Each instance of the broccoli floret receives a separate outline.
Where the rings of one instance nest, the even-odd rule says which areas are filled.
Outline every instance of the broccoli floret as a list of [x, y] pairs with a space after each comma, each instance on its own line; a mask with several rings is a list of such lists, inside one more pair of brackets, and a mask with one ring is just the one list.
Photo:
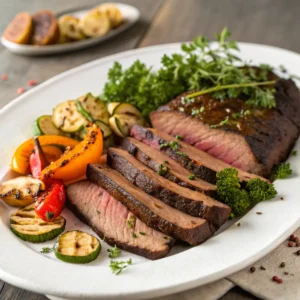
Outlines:
[[238, 173], [236, 169], [231, 168], [227, 168], [217, 173], [216, 189], [221, 201], [231, 207], [232, 211], [231, 217], [236, 217], [241, 215], [245, 213], [250, 206], [251, 202], [248, 193], [244, 190], [242, 190], [238, 177]]
[[268, 200], [276, 196], [277, 192], [274, 187], [274, 185], [262, 180], [258, 178], [252, 179], [247, 183], [245, 189], [242, 188], [238, 177], [238, 170], [231, 168], [227, 168], [217, 173], [216, 190], [218, 194], [221, 201], [231, 207], [232, 211], [231, 217], [237, 217], [244, 214], [252, 205], [257, 203], [261, 201]]
[[249, 194], [250, 200], [254, 203], [256, 203], [274, 198], [277, 194], [277, 192], [273, 184], [266, 181], [264, 181], [258, 178], [254, 178], [247, 182], [246, 188]]
[[292, 170], [290, 164], [291, 163], [281, 163], [277, 165], [276, 165], [273, 171], [271, 178], [273, 180], [280, 179], [284, 179], [291, 175], [292, 174]]

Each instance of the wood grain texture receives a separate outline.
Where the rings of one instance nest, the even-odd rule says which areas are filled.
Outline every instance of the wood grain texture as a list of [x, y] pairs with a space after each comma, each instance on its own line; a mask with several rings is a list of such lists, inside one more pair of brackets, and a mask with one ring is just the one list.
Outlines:
[[188, 41], [199, 35], [204, 35], [214, 39], [215, 33], [220, 32], [226, 25], [232, 32], [233, 39], [240, 41], [258, 43], [281, 47], [300, 52], [300, 41], [298, 32], [300, 27], [300, 0], [253, 0], [249, 1], [239, 0], [171, 0], [165, 1], [145, 37], [139, 46], [143, 47], [156, 44], [175, 42]]
[[[105, 56], [135, 48], [149, 26], [154, 15], [162, 2], [162, 0], [145, 0], [141, 1], [137, 0], [124, 0], [123, 2], [137, 7], [141, 12], [141, 19], [135, 26], [116, 37], [94, 47], [70, 53], [41, 57], [31, 57], [19, 56], [11, 53], [2, 46], [0, 46], [0, 76], [5, 73], [8, 77], [8, 81], [0, 81], [0, 91], [1, 95], [0, 104], [1, 107], [17, 97], [17, 91], [18, 87], [29, 88], [27, 84], [28, 80], [33, 79], [42, 82], [64, 71], [85, 63]], [[2, 31], [15, 14], [20, 11], [26, 10], [33, 12], [46, 7], [58, 13], [64, 11], [76, 8], [85, 7], [92, 7], [104, 1], [94, 0], [76, 0], [68, 1], [54, 0], [50, 1], [44, 0], [32, 0], [28, 1], [18, 0], [10, 0], [8, 1], [0, 1], [0, 12], [5, 11], [5, 14], [1, 14], [0, 23], [0, 31]]]
[[[239, 41], [259, 43], [281, 47], [300, 52], [300, 40], [298, 36], [298, 30], [300, 26], [300, 0], [294, 0], [190, 0], [121, 0], [125, 2], [136, 6], [141, 10], [142, 17], [139, 24], [115, 39], [106, 42], [92, 48], [68, 54], [38, 58], [17, 56], [9, 53], [0, 45], [0, 75], [5, 74], [9, 75], [9, 80], [0, 83], [0, 107], [16, 97], [16, 90], [19, 86], [26, 85], [27, 79], [35, 79], [41, 82], [61, 72], [89, 61], [108, 55], [133, 48], [165, 43], [187, 41], [198, 35], [202, 34], [213, 38], [214, 34], [226, 26], [233, 32], [233, 38]], [[1, 0], [0, 5], [0, 32], [17, 12], [25, 10], [32, 12], [42, 8], [48, 8], [58, 12], [84, 6], [94, 5], [105, 1], [97, 0], [74, 0], [70, 1], [54, 0], [32, 0], [28, 1], [20, 0]], [[0, 281], [0, 300], [46, 300], [45, 296], [25, 291]], [[257, 298], [236, 287], [223, 296], [221, 300], [253, 300]]]

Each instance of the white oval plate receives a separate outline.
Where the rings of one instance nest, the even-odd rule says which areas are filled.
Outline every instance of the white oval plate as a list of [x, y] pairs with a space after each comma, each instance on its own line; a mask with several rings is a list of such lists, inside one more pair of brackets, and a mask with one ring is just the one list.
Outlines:
[[[59, 44], [43, 46], [29, 45], [22, 45], [11, 42], [6, 39], [2, 36], [1, 41], [4, 47], [6, 47], [10, 51], [17, 54], [31, 56], [46, 55], [50, 55], [60, 53], [73, 51], [89, 47], [98, 44], [115, 36], [119, 34], [129, 28], [133, 25], [138, 21], [140, 17], [140, 13], [138, 9], [130, 5], [119, 3], [113, 3], [118, 7], [122, 14], [124, 21], [124, 23], [115, 29], [111, 30], [105, 35], [101, 37], [91, 38], [64, 44]], [[85, 15], [91, 9], [84, 9], [86, 10], [69, 11], [63, 14], [59, 14], [59, 17], [66, 14], [70, 14], [75, 16], [79, 18]]]
[[[103, 248], [98, 260], [88, 265], [72, 265], [57, 260], [53, 254], [39, 254], [42, 247], [51, 246], [53, 242], [40, 245], [35, 245], [23, 242], [14, 236], [9, 228], [9, 215], [14, 209], [7, 207], [1, 201], [0, 208], [0, 279], [22, 288], [57, 297], [75, 299], [139, 299], [174, 293], [211, 282], [244, 268], [268, 253], [279, 244], [300, 225], [300, 208], [299, 193], [300, 177], [296, 174], [300, 167], [300, 160], [293, 156], [290, 160], [294, 170], [293, 177], [275, 183], [279, 193], [276, 199], [259, 204], [240, 220], [241, 226], [234, 224], [225, 231], [196, 247], [182, 247], [176, 246], [168, 257], [155, 261], [150, 261], [132, 254], [123, 252], [119, 260], [133, 259], [133, 265], [124, 270], [119, 276], [113, 275], [110, 269], [106, 250], [108, 246], [103, 242]], [[19, 97], [0, 111], [0, 138], [1, 144], [0, 179], [6, 172], [14, 149], [22, 142], [31, 136], [30, 129], [32, 121], [41, 115], [50, 113], [55, 105], [67, 99], [73, 99], [87, 92], [100, 93], [107, 79], [107, 72], [116, 60], [126, 68], [137, 59], [157, 68], [164, 53], [173, 53], [180, 50], [180, 44], [169, 44], [129, 51], [94, 61], [66, 72], [51, 79]], [[267, 63], [275, 66], [282, 64], [293, 74], [300, 75], [300, 55], [289, 51], [267, 46], [241, 43], [241, 57], [246, 60], [252, 59], [253, 63]], [[68, 220], [67, 229], [75, 228], [90, 231], [87, 227], [78, 221], [69, 211], [65, 209], [64, 214]], [[300, 154], [299, 142], [295, 147]], [[257, 210], [263, 215], [256, 215]]]

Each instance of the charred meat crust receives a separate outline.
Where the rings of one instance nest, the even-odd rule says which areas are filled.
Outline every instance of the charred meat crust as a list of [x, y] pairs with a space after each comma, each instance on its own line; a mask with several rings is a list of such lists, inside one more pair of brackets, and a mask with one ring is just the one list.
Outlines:
[[[155, 172], [159, 172], [162, 163], [170, 170], [168, 172], [164, 172], [160, 175], [177, 184], [183, 187], [188, 188], [192, 190], [196, 190], [200, 191], [213, 198], [217, 197], [216, 189], [215, 185], [210, 184], [205, 181], [201, 185], [201, 181], [196, 179], [192, 181], [188, 179], [190, 172], [189, 172], [175, 161], [171, 159], [167, 156], [163, 154], [159, 151], [155, 150], [132, 138], [123, 138], [120, 143], [120, 147], [125, 150], [151, 169], [155, 171]], [[145, 152], [145, 147], [149, 148], [151, 152]], [[158, 155], [162, 155], [162, 159], [159, 160], [157, 159]], [[178, 165], [177, 166], [177, 170], [174, 171], [174, 164]], [[182, 173], [180, 177], [178, 177], [178, 172]], [[186, 177], [184, 180], [182, 177], [183, 173]]]
[[[213, 170], [202, 165], [196, 164], [188, 157], [177, 154], [172, 149], [168, 148], [164, 148], [162, 149], [156, 149], [161, 151], [173, 159], [177, 162], [182, 166], [187, 169], [198, 177], [210, 183], [215, 184], [216, 182], [216, 171]], [[131, 131], [131, 135], [138, 140], [143, 142], [156, 148], [154, 145], [157, 143], [158, 147], [163, 144], [167, 143], [167, 141], [160, 137], [153, 134], [153, 132], [147, 128], [141, 127], [143, 126], [134, 125]]]
[[228, 218], [231, 211], [229, 207], [197, 191], [190, 191], [185, 188], [177, 186], [173, 183], [164, 178], [160, 178], [159, 175], [152, 170], [148, 168], [125, 151], [121, 149], [108, 148], [108, 164], [120, 173], [127, 179], [149, 195], [159, 199], [171, 206], [177, 209], [195, 217], [200, 217], [211, 222], [218, 228], [224, 224]]
[[154, 260], [162, 258], [166, 256], [169, 252], [176, 240], [168, 238], [165, 243], [166, 247], [164, 251], [158, 251], [154, 252], [149, 250], [140, 248], [136, 246], [128, 245], [127, 243], [116, 240], [106, 235], [102, 232], [95, 226], [80, 212], [76, 206], [69, 201], [67, 201], [67, 208], [81, 221], [91, 227], [96, 234], [102, 239], [106, 238], [105, 239], [105, 242], [112, 246], [116, 245], [119, 248], [123, 250], [131, 252], [144, 257], [148, 259]]
[[[191, 245], [197, 245], [203, 242], [213, 235], [215, 229], [209, 222], [205, 221], [198, 224], [192, 220], [191, 222], [192, 226], [185, 228], [180, 226], [174, 222], [173, 223], [155, 213], [135, 196], [129, 193], [127, 187], [123, 184], [119, 184], [113, 177], [106, 173], [113, 173], [113, 170], [103, 165], [97, 165], [89, 164], [87, 168], [87, 176], [91, 181], [105, 189], [110, 195], [119, 201], [124, 205], [138, 218], [147, 225], [166, 234], [170, 235], [177, 239], [185, 241]], [[161, 203], [159, 207], [155, 202], [154, 205], [159, 209], [163, 209], [165, 204]], [[128, 180], [127, 186], [132, 185]], [[151, 202], [150, 196], [145, 194]], [[115, 170], [116, 176], [119, 174]], [[186, 220], [190, 216], [186, 215]]]

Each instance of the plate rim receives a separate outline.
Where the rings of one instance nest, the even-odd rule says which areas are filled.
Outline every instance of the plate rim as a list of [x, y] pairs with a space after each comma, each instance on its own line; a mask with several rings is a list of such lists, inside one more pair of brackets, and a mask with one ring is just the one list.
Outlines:
[[[50, 45], [42, 46], [26, 44], [19, 44], [12, 42], [8, 40], [1, 34], [1, 44], [9, 51], [16, 54], [27, 56], [44, 56], [70, 52], [90, 47], [113, 38], [129, 29], [139, 21], [141, 16], [141, 11], [135, 6], [125, 3], [118, 2], [114, 2], [115, 5], [129, 9], [135, 14], [135, 18], [132, 19], [113, 30], [109, 32], [104, 36], [75, 41], [71, 43]], [[58, 18], [59, 17], [72, 12], [74, 13], [91, 9], [94, 7], [88, 8], [87, 6], [73, 9], [66, 10], [55, 14]]]
[[[170, 285], [153, 289], [146, 289], [136, 292], [126, 292], [126, 296], [123, 294], [93, 294], [88, 296], [95, 297], [105, 297], [105, 299], [112, 299], [118, 296], [128, 299], [132, 299], [136, 297], [154, 297], [182, 291], [189, 289], [220, 279], [241, 269], [256, 261], [277, 247], [285, 239], [287, 235], [291, 233], [300, 226], [300, 215], [299, 218], [287, 229], [271, 244], [263, 249], [258, 253], [250, 258], [248, 258], [241, 262], [230, 267], [223, 271], [219, 271], [208, 276], [201, 283], [198, 278], [191, 280], [185, 281], [175, 285]], [[0, 116], [12, 107], [16, 105], [25, 98], [29, 99], [31, 94], [36, 93], [48, 85], [58, 80], [60, 80], [72, 74], [93, 66], [99, 64], [115, 60], [118, 58], [121, 59], [137, 54], [155, 51], [167, 48], [177, 47], [182, 43], [173, 43], [169, 44], [165, 44], [152, 46], [144, 48], [130, 50], [122, 52], [102, 58], [98, 59], [71, 69], [55, 76], [42, 83], [38, 86], [18, 97], [3, 107], [0, 111]], [[74, 295], [69, 292], [67, 296], [64, 291], [49, 291], [34, 284], [28, 285], [28, 281], [9, 274], [5, 274], [0, 268], [0, 278], [7, 282], [28, 290], [33, 290], [36, 292], [57, 296], [66, 296], [74, 298], [83, 298], [85, 295]], [[296, 55], [300, 60], [300, 56], [298, 53], [288, 50], [276, 47], [266, 45], [250, 43], [237, 43], [241, 46], [246, 46], [265, 47], [271, 49], [283, 51], [287, 54], [291, 54]], [[0, 219], [1, 229], [2, 223]]]

